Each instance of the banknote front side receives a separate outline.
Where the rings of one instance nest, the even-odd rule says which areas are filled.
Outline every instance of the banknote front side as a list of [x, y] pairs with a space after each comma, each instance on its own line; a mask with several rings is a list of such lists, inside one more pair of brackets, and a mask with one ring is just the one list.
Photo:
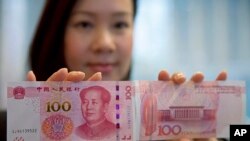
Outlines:
[[55, 83], [57, 82], [50, 83], [40, 82], [32, 83], [27, 82], [23, 83], [16, 83], [8, 87], [8, 140], [39, 140], [43, 141], [56, 140], [120, 140], [124, 139], [128, 140], [132, 138], [133, 129], [132, 108], [132, 101], [133, 87], [130, 82], [125, 82], [118, 84], [118, 82], [112, 82], [90, 83], [86, 82], [82, 83]]
[[176, 86], [170, 82], [150, 81], [99, 81], [97, 82], [81, 82], [77, 83], [69, 82], [13, 82], [8, 84], [7, 94], [8, 98], [8, 106], [7, 113], [8, 141], [31, 141], [36, 140], [47, 141], [62, 140], [66, 141], [81, 140], [158, 140], [173, 139], [183, 137], [197, 138], [214, 137], [229, 137], [229, 125], [235, 123], [241, 123], [244, 113], [244, 103], [245, 97], [244, 82], [206, 82], [195, 84], [191, 82]]

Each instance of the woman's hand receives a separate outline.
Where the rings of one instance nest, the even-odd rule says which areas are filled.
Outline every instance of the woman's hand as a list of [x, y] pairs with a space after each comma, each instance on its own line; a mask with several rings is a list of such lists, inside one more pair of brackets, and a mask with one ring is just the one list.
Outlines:
[[[56, 72], [51, 75], [47, 80], [48, 81], [71, 81], [76, 82], [83, 81], [85, 78], [85, 73], [80, 71], [74, 71], [68, 72], [68, 69], [67, 68], [64, 68], [60, 69]], [[102, 76], [100, 72], [98, 72], [94, 74], [89, 78], [86, 80], [90, 81], [95, 81], [102, 80]], [[30, 81], [36, 81], [36, 77], [34, 73], [32, 72], [34, 71], [29, 71], [27, 74], [27, 80]]]
[[[174, 73], [171, 77], [169, 74], [166, 70], [161, 70], [163, 71], [160, 71], [158, 76], [158, 80], [165, 81], [172, 81], [176, 84], [181, 84], [185, 82], [186, 80], [186, 78], [184, 74], [180, 72], [178, 73]], [[196, 73], [192, 76], [190, 80], [196, 83], [202, 82], [204, 78], [204, 77], [203, 73], [199, 72]], [[180, 138], [182, 139], [174, 140], [170, 140], [173, 141], [219, 141], [215, 138], [201, 139], [196, 139]], [[227, 79], [227, 73], [224, 71], [223, 71], [219, 73], [216, 79], [216, 81], [223, 81]]]
[[[178, 73], [174, 73], [171, 77], [169, 74], [166, 70], [161, 70], [163, 71], [160, 71], [158, 76], [158, 80], [165, 81], [172, 81], [176, 84], [181, 84], [185, 82], [186, 80], [186, 78], [184, 74], [180, 72]], [[192, 81], [196, 83], [202, 82], [204, 78], [204, 77], [203, 73], [199, 72], [195, 73], [191, 78], [191, 82]], [[227, 78], [227, 72], [225, 71], [223, 71], [219, 73], [216, 79], [216, 81], [225, 81]]]

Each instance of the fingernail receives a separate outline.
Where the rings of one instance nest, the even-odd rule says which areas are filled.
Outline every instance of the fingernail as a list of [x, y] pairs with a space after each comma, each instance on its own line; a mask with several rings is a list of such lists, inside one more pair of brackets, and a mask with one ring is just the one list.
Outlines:
[[101, 76], [103, 74], [101, 72], [97, 72], [96, 75]]
[[176, 79], [176, 80], [184, 77], [184, 74], [182, 73], [178, 73], [174, 74], [174, 79]]
[[66, 68], [62, 68], [57, 71], [57, 72], [61, 71], [68, 72], [68, 69]]
[[197, 71], [196, 74], [204, 74], [200, 71]]

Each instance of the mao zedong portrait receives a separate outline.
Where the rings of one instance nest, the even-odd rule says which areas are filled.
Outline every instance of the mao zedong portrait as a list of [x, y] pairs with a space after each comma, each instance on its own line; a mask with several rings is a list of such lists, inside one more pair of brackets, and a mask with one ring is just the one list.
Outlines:
[[108, 108], [111, 97], [110, 93], [104, 88], [100, 86], [91, 86], [80, 91], [81, 105], [82, 115], [84, 119], [86, 122], [76, 128], [76, 135], [80, 137], [81, 138], [89, 140], [96, 140], [106, 138], [108, 138], [114, 135], [116, 131], [116, 127], [114, 123], [110, 122], [106, 117], [107, 111], [108, 113]]

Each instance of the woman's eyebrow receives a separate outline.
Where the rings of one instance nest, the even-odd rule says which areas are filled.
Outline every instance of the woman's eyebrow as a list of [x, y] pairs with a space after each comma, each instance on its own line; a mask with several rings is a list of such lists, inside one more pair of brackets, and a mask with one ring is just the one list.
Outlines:
[[121, 17], [132, 16], [132, 13], [126, 12], [116, 12], [111, 15], [114, 17]]
[[73, 11], [71, 15], [81, 15], [92, 16], [96, 15], [94, 13], [86, 11], [74, 11], [74, 13]]
[[[84, 11], [80, 10], [82, 11], [73, 11], [71, 15], [73, 16], [78, 15], [83, 15], [91, 17], [95, 17], [99, 14], [92, 12], [88, 11]], [[131, 16], [132, 17], [133, 16], [131, 12], [118, 11], [116, 12], [112, 12], [111, 15], [113, 17], [127, 17]]]

